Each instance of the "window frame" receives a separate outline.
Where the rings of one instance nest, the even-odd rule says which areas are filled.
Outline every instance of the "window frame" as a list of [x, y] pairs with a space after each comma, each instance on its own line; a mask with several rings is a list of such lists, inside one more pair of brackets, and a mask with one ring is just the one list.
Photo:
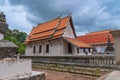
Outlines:
[[33, 46], [33, 52], [35, 55], [36, 51], [36, 46]]
[[77, 50], [78, 55], [80, 52], [78, 47]]
[[72, 54], [72, 44], [70, 43], [68, 43], [68, 53], [71, 54]]
[[39, 45], [39, 53], [42, 53], [42, 45]]
[[46, 44], [46, 53], [49, 53], [49, 44]]

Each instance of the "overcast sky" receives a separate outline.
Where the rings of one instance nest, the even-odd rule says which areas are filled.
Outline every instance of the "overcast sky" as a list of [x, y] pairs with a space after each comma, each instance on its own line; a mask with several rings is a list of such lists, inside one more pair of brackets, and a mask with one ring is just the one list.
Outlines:
[[120, 29], [120, 0], [0, 0], [0, 11], [3, 11], [6, 15], [7, 23], [9, 24], [9, 28], [14, 29], [18, 29], [21, 31], [27, 32], [28, 33], [31, 31], [32, 27], [37, 25], [39, 23], [45, 22], [49, 20], [53, 19], [61, 15], [63, 17], [71, 13], [73, 20], [74, 25], [77, 35], [81, 35], [81, 34], [90, 32], [95, 31], [103, 30], [108, 29]]

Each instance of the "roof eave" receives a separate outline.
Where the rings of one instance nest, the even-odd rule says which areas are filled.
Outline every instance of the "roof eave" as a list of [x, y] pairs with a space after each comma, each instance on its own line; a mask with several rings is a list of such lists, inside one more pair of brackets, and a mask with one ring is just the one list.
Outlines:
[[83, 47], [76, 45], [68, 40], [64, 37], [61, 37], [66, 41], [79, 48], [92, 48], [92, 46], [88, 47]]

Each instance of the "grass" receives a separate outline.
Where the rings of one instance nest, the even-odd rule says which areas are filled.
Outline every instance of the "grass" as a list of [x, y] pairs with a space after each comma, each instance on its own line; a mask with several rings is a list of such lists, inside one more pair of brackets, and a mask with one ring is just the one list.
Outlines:
[[105, 69], [105, 70], [98, 68], [93, 68], [79, 67], [67, 65], [54, 64], [50, 64], [38, 63], [33, 63], [33, 68], [37, 68], [51, 70], [60, 71], [72, 73], [80, 74], [92, 76], [99, 77], [108, 71], [110, 71]]

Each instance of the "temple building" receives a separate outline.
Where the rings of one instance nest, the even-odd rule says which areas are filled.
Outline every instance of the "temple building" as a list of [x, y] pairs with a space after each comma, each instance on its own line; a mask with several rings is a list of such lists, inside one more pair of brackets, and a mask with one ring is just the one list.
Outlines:
[[94, 51], [92, 52], [99, 52], [97, 53], [108, 52], [114, 52], [114, 49], [113, 38], [110, 32], [113, 30], [103, 30], [101, 31], [100, 31], [88, 33], [85, 35], [79, 36], [76, 38], [94, 47]]
[[71, 16], [67, 16], [62, 18], [60, 17], [56, 18], [47, 22], [42, 23], [37, 25], [38, 26], [34, 27], [33, 28], [25, 41], [24, 44], [26, 44], [26, 48], [25, 55], [33, 55], [40, 56], [49, 55], [54, 56], [58, 55], [56, 56], [72, 55], [76, 55], [84, 53], [86, 53], [86, 54], [90, 52], [92, 47], [89, 45], [77, 39], [77, 38], [73, 24]]

